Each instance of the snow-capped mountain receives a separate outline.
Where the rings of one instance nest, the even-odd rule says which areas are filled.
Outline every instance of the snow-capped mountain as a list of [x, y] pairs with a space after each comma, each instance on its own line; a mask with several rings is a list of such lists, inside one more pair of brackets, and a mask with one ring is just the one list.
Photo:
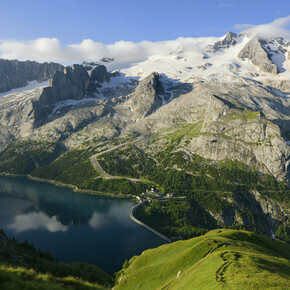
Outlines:
[[[269, 39], [260, 35], [238, 34], [229, 32], [222, 38], [203, 38], [183, 40], [183, 46], [173, 47], [171, 51], [151, 55], [146, 60], [114, 70], [116, 58], [104, 58], [97, 62], [85, 62], [81, 65], [75, 65], [64, 68], [53, 64], [54, 73], [48, 84], [44, 82], [36, 83], [35, 80], [44, 80], [36, 74], [35, 79], [28, 78], [30, 86], [2, 93], [0, 100], [0, 140], [2, 150], [11, 142], [20, 138], [58, 142], [63, 142], [68, 148], [81, 146], [84, 140], [91, 140], [97, 136], [105, 136], [109, 139], [132, 131], [144, 134], [158, 134], [182, 124], [193, 123], [203, 119], [203, 130], [213, 135], [220, 134], [230, 125], [230, 133], [242, 128], [232, 128], [233, 124], [222, 127], [217, 125], [231, 107], [262, 113], [260, 121], [264, 118], [274, 126], [270, 131], [274, 130], [279, 138], [277, 156], [271, 156], [264, 160], [265, 154], [255, 153], [253, 148], [248, 148], [250, 153], [248, 164], [255, 158], [262, 170], [272, 172], [277, 178], [289, 180], [289, 145], [289, 129], [290, 119], [289, 115], [290, 67], [290, 40], [279, 37]], [[245, 131], [237, 133], [244, 142], [253, 143], [268, 140], [267, 133], [263, 125], [256, 137], [252, 131], [247, 135]], [[216, 154], [192, 144], [188, 149], [213, 159], [223, 159], [228, 153], [222, 154], [222, 149]], [[1, 78], [10, 77], [12, 72], [1, 66]], [[244, 156], [239, 157], [236, 151], [231, 158], [242, 160]], [[27, 71], [19, 70], [18, 75], [27, 75]], [[39, 88], [32, 90], [31, 84]], [[282, 155], [287, 157], [278, 161]], [[110, 73], [103, 64], [110, 68]], [[198, 140], [203, 144], [206, 140]], [[223, 110], [222, 114], [215, 111]], [[104, 132], [104, 126], [108, 127]], [[39, 72], [43, 74], [43, 69]]]
[[[289, 40], [281, 37], [269, 38], [258, 35], [228, 33], [220, 38], [184, 39], [164, 50], [152, 51], [148, 57], [130, 65], [121, 65], [117, 57], [105, 57], [96, 62], [87, 62], [64, 67], [60, 65], [30, 63], [25, 71], [26, 63], [5, 61], [5, 66], [0, 67], [0, 80], [8, 85], [6, 91], [1, 91], [0, 106], [0, 172], [30, 174], [43, 168], [42, 174], [53, 174], [60, 171], [58, 160], [76, 154], [88, 166], [86, 180], [92, 177], [89, 173], [94, 172], [92, 157], [98, 152], [110, 152], [123, 145], [127, 151], [111, 161], [113, 165], [134, 155], [134, 168], [147, 165], [143, 158], [147, 156], [157, 167], [168, 163], [167, 156], [181, 153], [183, 158], [161, 170], [172, 168], [195, 176], [200, 174], [183, 165], [196, 160], [205, 160], [198, 167], [201, 171], [203, 165], [220, 167], [224, 160], [234, 161], [263, 179], [270, 177], [282, 184], [290, 185], [290, 49]], [[250, 206], [254, 207], [258, 216], [271, 221], [270, 229], [274, 231], [280, 223], [287, 220], [287, 213], [282, 204], [272, 201], [269, 196], [265, 200], [256, 192], [252, 192]], [[238, 212], [241, 205], [238, 201], [231, 213], [213, 215], [220, 225], [229, 225], [242, 223]], [[10, 80], [17, 76], [22, 82]], [[215, 175], [206, 177], [214, 179]], [[43, 176], [52, 179], [51, 175]], [[244, 225], [250, 221], [244, 220]]]

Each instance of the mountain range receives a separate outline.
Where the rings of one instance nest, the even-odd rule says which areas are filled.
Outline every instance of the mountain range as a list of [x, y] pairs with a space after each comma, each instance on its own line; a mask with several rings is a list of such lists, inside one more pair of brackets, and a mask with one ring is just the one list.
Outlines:
[[[186, 223], [197, 228], [201, 226], [191, 224], [193, 213], [197, 210], [204, 212], [204, 221], [212, 219], [211, 225], [203, 225], [204, 230], [222, 226], [243, 228], [271, 235], [283, 227], [285, 234], [289, 232], [290, 137], [290, 40], [278, 36], [270, 38], [262, 35], [238, 34], [230, 32], [220, 38], [200, 38], [193, 40], [185, 46], [172, 47], [170, 52], [153, 54], [143, 61], [114, 70], [115, 58], [105, 58], [95, 62], [85, 62], [68, 66], [52, 63], [21, 62], [16, 60], [0, 60], [0, 172], [14, 174], [28, 174], [39, 178], [59, 181], [86, 190], [106, 191], [109, 186], [112, 193], [123, 193], [119, 185], [107, 185], [120, 182], [120, 178], [139, 195], [147, 187], [153, 186], [164, 193], [172, 192], [187, 199]], [[92, 160], [95, 155], [103, 171], [98, 170]], [[145, 186], [137, 190], [136, 182]], [[170, 231], [166, 234], [176, 236], [177, 232]], [[106, 171], [110, 177], [103, 178]]]

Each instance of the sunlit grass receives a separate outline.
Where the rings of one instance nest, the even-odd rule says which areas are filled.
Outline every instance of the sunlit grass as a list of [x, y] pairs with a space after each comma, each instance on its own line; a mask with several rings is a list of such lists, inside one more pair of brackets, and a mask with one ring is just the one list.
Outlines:
[[37, 274], [34, 270], [21, 267], [13, 267], [1, 264], [0, 267], [0, 289], [11, 289], [15, 290], [20, 289], [27, 289], [31, 290], [36, 289], [54, 290], [55, 289], [106, 289], [98, 284], [93, 284], [77, 278], [69, 276], [63, 278], [54, 276], [48, 273], [46, 274]]
[[203, 236], [188, 240], [162, 246], [156, 249], [145, 251], [141, 256], [133, 258], [130, 262], [128, 267], [120, 272], [118, 277], [119, 283], [115, 289], [227, 289], [265, 289], [274, 288], [285, 289], [289, 288], [290, 278], [290, 245], [272, 239], [267, 237], [244, 231], [230, 230], [214, 230]]

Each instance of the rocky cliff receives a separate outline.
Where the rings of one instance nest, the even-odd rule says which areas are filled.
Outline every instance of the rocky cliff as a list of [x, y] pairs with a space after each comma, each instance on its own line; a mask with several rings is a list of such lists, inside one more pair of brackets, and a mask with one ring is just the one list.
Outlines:
[[63, 71], [63, 66], [59, 64], [55, 63], [39, 63], [32, 61], [27, 61], [23, 62], [16, 60], [11, 60], [0, 59], [0, 93], [3, 92], [9, 91], [13, 89], [26, 86], [29, 81], [37, 80], [35, 81], [41, 82], [50, 78], [57, 71]]
[[257, 36], [250, 41], [248, 43], [240, 52], [238, 55], [239, 58], [244, 59], [248, 59], [255, 65], [259, 67], [262, 72], [267, 72], [272, 74], [276, 74], [278, 73], [278, 69], [276, 65], [272, 63], [270, 56], [266, 49], [265, 49], [263, 45], [264, 41]]
[[[19, 139], [28, 142], [58, 144], [67, 151], [84, 150], [88, 163], [94, 152], [105, 151], [123, 142], [127, 144], [132, 137], [142, 134], [142, 138], [121, 155], [110, 159], [117, 169], [127, 166], [122, 165], [127, 156], [134, 165], [132, 168], [139, 168], [140, 164], [150, 172], [146, 158], [157, 168], [166, 161], [163, 170], [178, 170], [184, 174], [214, 178], [210, 173], [204, 173], [204, 164], [185, 166], [186, 162], [192, 163], [197, 158], [205, 158], [207, 166], [221, 164], [225, 162], [240, 162], [248, 173], [264, 188], [271, 176], [276, 191], [290, 184], [290, 110], [289, 85], [286, 55], [287, 41], [279, 39], [266, 40], [258, 36], [254, 37], [229, 33], [222, 40], [212, 42], [210, 45], [223, 48], [209, 51], [208, 40], [201, 51], [187, 51], [181, 47], [165, 55], [157, 55], [145, 61], [114, 72], [108, 72], [105, 66], [96, 63], [68, 66], [55, 72], [46, 87], [10, 94], [0, 98], [0, 147], [2, 159], [0, 165], [5, 168], [16, 164], [9, 148], [20, 146]], [[276, 210], [257, 209], [255, 206], [251, 209], [261, 216], [269, 215], [274, 218]], [[168, 165], [167, 157], [176, 154], [185, 154], [186, 158], [177, 160], [175, 164]], [[32, 144], [23, 148], [17, 152], [36, 152], [40, 147]], [[252, 204], [262, 204], [262, 200], [250, 196], [248, 198]], [[236, 222], [241, 219], [234, 213], [226, 219]], [[205, 56], [211, 65], [204, 65], [205, 69], [201, 70], [196, 67], [203, 64]], [[199, 171], [189, 170], [190, 166], [199, 168]], [[286, 222], [286, 218], [277, 221]]]

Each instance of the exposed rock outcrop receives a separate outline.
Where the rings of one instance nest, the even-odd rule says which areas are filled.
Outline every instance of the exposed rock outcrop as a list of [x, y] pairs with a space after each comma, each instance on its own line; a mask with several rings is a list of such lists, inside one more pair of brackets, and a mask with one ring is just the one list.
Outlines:
[[35, 80], [39, 82], [47, 80], [57, 71], [63, 71], [63, 66], [59, 64], [55, 63], [40, 63], [32, 61], [27, 61], [23, 62], [16, 60], [10, 60], [0, 59], [0, 93], [12, 90], [12, 89], [22, 87], [27, 85], [29, 81]]
[[42, 92], [39, 97], [34, 99], [33, 102], [34, 112], [36, 121], [34, 125], [38, 126], [42, 123], [46, 116], [51, 112], [54, 107], [55, 103], [62, 101], [71, 99], [74, 100], [79, 100], [91, 95], [95, 90], [94, 82], [92, 81], [84, 67], [76, 64], [70, 67], [66, 67], [63, 72], [57, 71], [50, 80], [48, 87], [43, 88]]
[[265, 49], [264, 49], [262, 44], [264, 41], [257, 36], [256, 36], [251, 40], [250, 40], [240, 52], [238, 55], [239, 58], [244, 59], [249, 59], [255, 65], [259, 67], [262, 72], [268, 72], [266, 73], [276, 74], [278, 73], [278, 69], [276, 65], [272, 63], [270, 56]]
[[237, 44], [236, 38], [239, 36], [237, 34], [232, 32], [228, 32], [224, 38], [223, 40], [216, 42], [213, 46], [214, 51], [218, 51], [222, 49], [228, 48]]
[[162, 100], [161, 95], [164, 95], [164, 89], [162, 84], [160, 80], [160, 75], [154, 72], [148, 76], [141, 80], [135, 91], [130, 98], [129, 102], [131, 109], [134, 113], [137, 118], [144, 117], [149, 115], [158, 108], [162, 105]]
[[110, 75], [107, 71], [106, 67], [103, 65], [97, 65], [92, 69], [90, 73], [90, 77], [92, 81], [96, 81], [100, 83], [103, 83], [105, 81], [110, 81]]

